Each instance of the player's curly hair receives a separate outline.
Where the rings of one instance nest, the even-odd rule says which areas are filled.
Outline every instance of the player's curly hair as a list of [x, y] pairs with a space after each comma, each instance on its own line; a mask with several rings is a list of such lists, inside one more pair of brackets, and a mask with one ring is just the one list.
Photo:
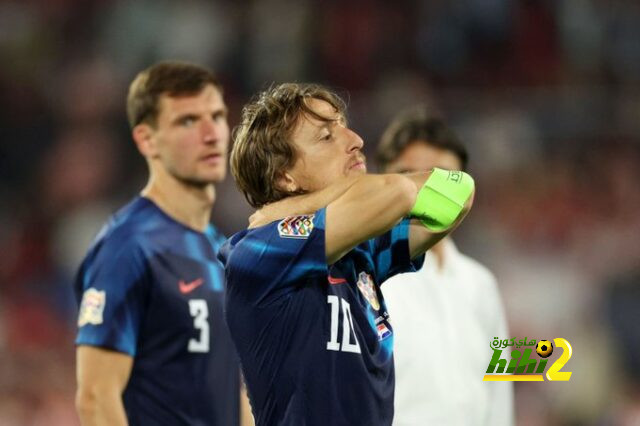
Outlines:
[[285, 83], [271, 87], [260, 93], [242, 109], [241, 123], [233, 130], [234, 143], [230, 156], [231, 172], [237, 185], [251, 206], [258, 208], [266, 204], [277, 201], [294, 194], [279, 187], [278, 180], [284, 172], [294, 166], [298, 154], [290, 137], [300, 117], [306, 115], [324, 121], [336, 119], [322, 116], [312, 110], [308, 105], [309, 99], [317, 99], [329, 103], [340, 116], [344, 116], [346, 104], [337, 94], [322, 86], [314, 84]]
[[211, 84], [222, 93], [222, 86], [210, 70], [201, 66], [185, 62], [175, 61], [164, 61], [155, 64], [139, 73], [130, 85], [127, 100], [127, 112], [129, 124], [132, 129], [137, 125], [144, 122], [150, 125], [155, 126], [159, 111], [158, 104], [161, 95], [166, 94], [170, 96], [194, 95], [200, 92], [206, 85]]

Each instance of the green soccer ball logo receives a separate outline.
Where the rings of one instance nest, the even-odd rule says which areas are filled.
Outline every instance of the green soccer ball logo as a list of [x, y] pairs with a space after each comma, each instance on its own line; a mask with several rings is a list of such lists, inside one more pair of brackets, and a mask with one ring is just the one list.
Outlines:
[[537, 343], [536, 348], [536, 353], [542, 358], [547, 358], [552, 354], [553, 350], [553, 345], [550, 341], [546, 340], [541, 340]]

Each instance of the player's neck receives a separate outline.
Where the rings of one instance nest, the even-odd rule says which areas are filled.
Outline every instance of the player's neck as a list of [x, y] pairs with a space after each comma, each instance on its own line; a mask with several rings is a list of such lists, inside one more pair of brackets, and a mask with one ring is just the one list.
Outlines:
[[142, 190], [141, 195], [150, 199], [169, 216], [188, 227], [203, 233], [209, 224], [212, 209], [215, 199], [215, 188], [213, 184], [202, 186], [198, 186], [181, 181], [165, 173], [152, 173], [146, 187]]

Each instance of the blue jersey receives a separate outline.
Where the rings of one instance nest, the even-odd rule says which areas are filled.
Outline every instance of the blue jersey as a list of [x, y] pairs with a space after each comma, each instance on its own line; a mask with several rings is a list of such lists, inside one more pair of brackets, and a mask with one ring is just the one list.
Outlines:
[[121, 352], [135, 357], [130, 378], [123, 395], [124, 406], [130, 425], [233, 425], [239, 423], [239, 364], [223, 318], [224, 294], [224, 270], [216, 257], [224, 237], [211, 225], [204, 234], [194, 231], [173, 220], [148, 199], [138, 197], [113, 216], [98, 235], [81, 266], [74, 286], [79, 305], [77, 344], [95, 346]]
[[389, 277], [399, 272], [416, 271], [421, 259], [411, 262], [408, 243], [408, 221], [404, 221], [382, 236], [360, 244], [333, 265], [327, 266], [325, 252], [325, 208], [312, 215], [292, 217], [258, 228], [243, 231], [235, 235], [223, 245], [219, 255], [226, 268], [227, 287], [226, 318], [239, 355], [257, 425], [391, 425], [393, 414], [394, 374], [392, 353], [393, 331], [379, 285]]

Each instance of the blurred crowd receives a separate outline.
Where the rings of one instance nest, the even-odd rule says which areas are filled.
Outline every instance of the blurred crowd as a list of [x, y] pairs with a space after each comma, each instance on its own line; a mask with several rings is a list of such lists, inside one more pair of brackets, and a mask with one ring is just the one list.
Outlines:
[[[565, 338], [573, 345], [573, 355], [564, 370], [574, 372], [570, 382], [516, 384], [517, 425], [640, 425], [640, 114], [640, 3], [635, 0], [425, 0], [419, 1], [207, 0], [3, 0], [0, 4], [0, 330], [0, 425], [77, 425], [73, 408], [76, 305], [70, 289], [76, 267], [103, 220], [142, 187], [146, 167], [130, 139], [123, 105], [128, 82], [141, 69], [160, 59], [183, 59], [211, 66], [223, 82], [232, 125], [236, 125], [241, 106], [258, 90], [278, 81], [313, 81], [328, 84], [348, 98], [350, 126], [363, 136], [366, 153], [372, 154], [382, 130], [397, 111], [420, 102], [447, 119], [471, 151], [470, 170], [479, 183], [475, 209], [454, 237], [464, 251], [488, 265], [496, 275], [505, 301], [511, 335], [499, 337]], [[242, 228], [251, 212], [229, 177], [219, 188], [213, 219], [228, 236]], [[486, 352], [475, 356], [490, 358], [489, 344]]]

